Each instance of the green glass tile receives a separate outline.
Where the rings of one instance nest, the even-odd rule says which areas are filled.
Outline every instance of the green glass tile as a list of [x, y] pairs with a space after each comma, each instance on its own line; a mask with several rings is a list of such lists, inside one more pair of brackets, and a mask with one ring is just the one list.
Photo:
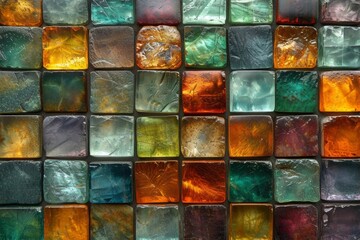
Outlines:
[[203, 24], [210, 25], [225, 24], [226, 18], [226, 0], [213, 0], [209, 1], [199, 0], [183, 0], [183, 24]]
[[250, 0], [246, 1], [240, 0], [230, 0], [230, 22], [234, 24], [242, 23], [243, 24], [254, 24], [271, 23], [273, 20], [273, 7], [272, 0]]
[[43, 4], [43, 18], [45, 23], [49, 25], [82, 25], [87, 23], [88, 19], [88, 1], [86, 0], [42, 0]]
[[234, 202], [271, 202], [273, 193], [272, 189], [273, 181], [272, 166], [271, 162], [251, 161], [230, 161], [229, 180], [229, 201]]
[[222, 27], [185, 27], [184, 30], [185, 54], [185, 63], [187, 67], [202, 68], [222, 68], [226, 66], [227, 62], [227, 58], [226, 29]]
[[320, 169], [319, 164], [316, 160], [310, 159], [295, 159], [291, 160], [287, 159], [277, 159], [275, 165], [275, 170], [274, 174], [275, 182], [275, 200], [280, 203], [291, 202], [295, 201], [298, 202], [316, 202], [320, 200], [320, 180], [319, 171]]
[[134, 22], [134, 0], [91, 0], [91, 20], [94, 25], [109, 25], [126, 24], [130, 24]]
[[318, 77], [317, 72], [313, 71], [309, 72], [303, 71], [277, 71], [276, 74], [275, 97], [275, 111], [280, 112], [287, 112], [310, 113], [315, 112], [317, 108], [318, 88]]

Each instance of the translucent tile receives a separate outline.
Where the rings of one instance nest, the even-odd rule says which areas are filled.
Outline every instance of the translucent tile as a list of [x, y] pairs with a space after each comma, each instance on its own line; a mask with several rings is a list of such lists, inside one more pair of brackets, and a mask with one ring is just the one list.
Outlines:
[[134, 21], [134, 0], [91, 0], [91, 20], [94, 25], [109, 25], [128, 24], [132, 24]]
[[226, 79], [225, 72], [221, 71], [183, 71], [182, 88], [182, 100], [183, 110], [185, 114], [220, 113], [224, 113], [226, 110]]
[[77, 27], [73, 26], [71, 27], [45, 27], [43, 31], [43, 36], [42, 40], [43, 44], [43, 65], [46, 69], [51, 70], [83, 70], [88, 68], [88, 45], [87, 28], [83, 27]]
[[89, 131], [90, 139], [90, 155], [98, 157], [130, 157], [134, 155], [134, 118], [131, 116], [91, 116], [90, 121], [90, 127]]
[[231, 69], [267, 69], [272, 68], [273, 64], [273, 39], [271, 26], [265, 25], [259, 26], [251, 26], [229, 27], [229, 43], [230, 65]]
[[42, 22], [41, 5], [41, 0], [18, 0], [16, 1], [2, 1], [0, 4], [0, 25], [15, 26], [40, 26]]
[[273, 197], [273, 175], [272, 166], [271, 162], [267, 161], [230, 161], [230, 166], [228, 176], [229, 200], [231, 202], [268, 202], [272, 201]]
[[0, 26], [0, 68], [21, 69], [40, 69], [42, 61], [42, 48], [41, 44], [42, 34], [42, 29], [35, 27], [4, 27]]
[[137, 118], [137, 153], [139, 158], [148, 157], [179, 157], [179, 123], [178, 116], [165, 116], [163, 117], [141, 117]]
[[164, 203], [179, 202], [179, 185], [178, 180], [179, 176], [178, 169], [178, 161], [146, 161], [142, 162], [135, 162], [135, 178], [136, 200], [137, 203]]
[[195, 158], [202, 157], [225, 157], [225, 119], [221, 117], [213, 116], [196, 116], [194, 117], [183, 117], [181, 125], [181, 151], [184, 157], [190, 158], [191, 157]]
[[87, 95], [86, 82], [86, 72], [56, 72], [44, 71], [42, 78], [42, 96], [43, 108], [45, 112], [87, 112], [87, 103], [86, 99]]
[[317, 72], [313, 71], [276, 71], [275, 98], [275, 111], [280, 112], [308, 113], [316, 112], [318, 107], [317, 103], [318, 95], [318, 77]]
[[[13, 161], [0, 161], [0, 174], [1, 178], [0, 185], [0, 204], [37, 204], [41, 203], [42, 199], [42, 178], [41, 173], [42, 165], [40, 161]], [[0, 226], [0, 236], [4, 236], [1, 230], [1, 223]], [[1, 222], [1, 209], [0, 211], [0, 224]]]
[[266, 71], [233, 71], [230, 75], [230, 112], [270, 112], [274, 111], [275, 105], [275, 76], [274, 72]]
[[185, 63], [186, 67], [201, 68], [222, 68], [226, 66], [227, 62], [227, 58], [226, 29], [222, 27], [212, 27], [194, 26], [189, 27], [184, 27], [184, 35], [185, 57]]
[[276, 0], [276, 23], [279, 24], [305, 25], [312, 25], [316, 23], [317, 18], [317, 14], [318, 0], [304, 0], [300, 1], [294, 0]]
[[275, 200], [280, 203], [291, 202], [316, 202], [320, 200], [320, 182], [319, 178], [320, 168], [319, 164], [316, 160], [310, 159], [277, 159], [275, 165], [274, 175], [275, 183]]
[[180, 77], [179, 72], [161, 71], [138, 71], [138, 75], [136, 87], [136, 111], [140, 112], [159, 113], [179, 113], [179, 91]]
[[221, 203], [225, 202], [226, 198], [226, 167], [224, 161], [183, 161], [182, 168], [182, 203], [201, 203], [205, 204], [214, 203]]
[[179, 24], [181, 20], [180, 7], [180, 0], [136, 0], [136, 9], [137, 23], [143, 25], [158, 25], [162, 24], [167, 25], [175, 25]]
[[360, 24], [360, 8], [359, 4], [355, 1], [351, 0], [320, 0], [321, 8], [320, 15], [322, 23], [331, 24]]
[[[278, 26], [275, 31], [274, 50], [274, 67], [278, 69], [291, 69], [298, 68], [302, 69], [315, 68], [317, 63], [318, 55], [317, 31], [314, 27], [306, 26]], [[320, 60], [320, 54], [318, 59]]]
[[85, 25], [88, 20], [88, 0], [73, 0], [69, 1], [65, 0], [42, 0], [43, 16], [44, 22], [49, 25]]
[[146, 26], [142, 27], [138, 33], [136, 40], [136, 63], [139, 68], [144, 69], [177, 69], [181, 66], [182, 62], [181, 44], [181, 37], [180, 33], [176, 27], [170, 26], [161, 25], [159, 26]]
[[44, 165], [44, 177], [43, 181], [44, 195], [44, 200], [49, 203], [87, 203], [89, 194], [88, 171], [88, 166], [85, 161], [71, 160], [45, 160]]
[[111, 26], [107, 27], [100, 27], [92, 28], [89, 32], [89, 50], [90, 62], [94, 68], [130, 68], [134, 66], [134, 32], [133, 28], [125, 26]]
[[253, 24], [272, 23], [273, 19], [273, 5], [272, 0], [251, 0], [247, 1], [239, 0], [230, 0], [230, 24]]
[[89, 167], [90, 175], [90, 203], [132, 203], [132, 166], [131, 162], [92, 162]]
[[41, 116], [29, 115], [27, 116], [0, 116], [0, 137], [1, 141], [0, 148], [0, 158], [40, 158], [42, 154], [41, 149], [41, 143], [40, 126]]
[[1, 84], [0, 91], [0, 113], [16, 113], [35, 112], [41, 110], [40, 87], [40, 72], [36, 71], [0, 71], [0, 80]]
[[47, 157], [83, 157], [87, 155], [87, 125], [85, 116], [75, 115], [60, 115], [56, 116], [49, 116], [44, 119], [43, 124], [43, 143], [45, 152]]
[[133, 207], [126, 205], [104, 204], [91, 204], [90, 220], [91, 234], [91, 239], [97, 240], [98, 239], [134, 239], [133, 212]]
[[205, 1], [199, 0], [183, 0], [182, 5], [183, 3], [183, 24], [199, 24], [214, 25], [218, 25], [225, 24], [226, 18], [226, 1], [224, 0]]

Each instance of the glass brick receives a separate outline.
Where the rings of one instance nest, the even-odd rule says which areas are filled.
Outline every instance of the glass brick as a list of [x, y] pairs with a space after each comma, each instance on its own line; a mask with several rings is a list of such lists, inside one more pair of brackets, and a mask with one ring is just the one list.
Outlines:
[[72, 1], [64, 0], [42, 0], [43, 16], [44, 22], [49, 25], [85, 25], [88, 20], [88, 0], [70, 0]]
[[225, 24], [226, 18], [226, 1], [224, 0], [205, 1], [201, 0], [183, 0], [183, 24], [197, 24], [216, 25]]
[[94, 25], [109, 25], [128, 24], [132, 24], [134, 21], [134, 0], [91, 0], [91, 20]]
[[272, 23], [273, 19], [273, 4], [272, 0], [252, 0], [248, 1], [238, 0], [230, 0], [230, 24], [257, 24]]

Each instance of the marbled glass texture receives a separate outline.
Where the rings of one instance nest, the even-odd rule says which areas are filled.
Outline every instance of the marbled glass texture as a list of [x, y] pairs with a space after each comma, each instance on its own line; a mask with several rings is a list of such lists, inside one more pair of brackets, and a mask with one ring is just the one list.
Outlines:
[[273, 64], [273, 42], [272, 31], [271, 26], [265, 25], [260, 26], [251, 26], [229, 27], [229, 43], [230, 65], [231, 69], [267, 69], [272, 68]]
[[350, 159], [342, 160], [334, 160], [326, 159], [322, 161], [321, 180], [321, 199], [329, 201], [349, 201], [360, 200], [360, 177], [358, 173], [360, 172], [360, 160], [348, 160]]
[[135, 107], [137, 112], [160, 113], [179, 113], [179, 89], [180, 77], [179, 72], [161, 71], [138, 71], [138, 76], [136, 84], [136, 103]]
[[326, 68], [360, 68], [360, 27], [334, 26], [324, 26], [319, 29], [319, 55], [318, 66]]
[[91, 0], [91, 20], [94, 25], [111, 25], [126, 24], [130, 24], [134, 22], [134, 0]]
[[43, 14], [43, 18], [45, 23], [49, 25], [83, 25], [87, 23], [88, 19], [88, 0], [70, 0], [72, 1], [64, 0], [42, 0]]
[[178, 116], [166, 116], [164, 117], [141, 117], [137, 118], [137, 153], [139, 158], [148, 157], [179, 157], [179, 123]]
[[275, 239], [282, 240], [297, 240], [301, 239], [312, 240], [318, 240], [318, 215], [316, 207], [312, 205], [282, 205], [280, 206], [276, 206], [275, 211], [275, 220], [276, 232]]
[[71, 160], [45, 160], [44, 165], [44, 178], [43, 182], [44, 194], [44, 200], [49, 203], [86, 203], [88, 200], [89, 191], [88, 174], [88, 166], [85, 161]]
[[41, 5], [41, 0], [18, 0], [14, 1], [0, 1], [0, 25], [15, 26], [40, 26], [42, 22]]
[[57, 116], [49, 116], [44, 119], [43, 124], [43, 146], [47, 157], [83, 157], [87, 155], [87, 125], [85, 116], [73, 115], [59, 115]]
[[152, 239], [165, 240], [176, 240], [180, 239], [179, 232], [180, 219], [178, 207], [177, 205], [137, 205], [136, 212], [136, 239], [141, 240], [148, 240]]
[[280, 112], [308, 113], [312, 113], [317, 110], [318, 88], [318, 77], [317, 72], [313, 71], [310, 72], [306, 71], [276, 71], [275, 98], [275, 111]]
[[185, 207], [184, 214], [184, 240], [202, 239], [203, 240], [226, 239], [226, 207], [222, 205], [189, 205]]
[[271, 162], [259, 161], [230, 161], [229, 175], [228, 177], [229, 199], [230, 202], [269, 202], [272, 200], [273, 192], [273, 177], [272, 166]]
[[193, 117], [183, 117], [181, 127], [181, 151], [184, 157], [191, 158], [204, 157], [224, 157], [225, 153], [225, 119], [221, 117], [213, 116], [197, 116]]
[[41, 116], [35, 116], [29, 115], [27, 116], [0, 116], [0, 138], [1, 142], [0, 147], [0, 158], [40, 158], [42, 154], [41, 149], [41, 143], [40, 126]]
[[359, 24], [360, 22], [360, 6], [358, 2], [353, 0], [321, 0], [321, 16], [320, 14], [322, 23], [331, 24], [348, 23], [353, 24]]
[[35, 27], [7, 27], [9, 26], [1, 27], [0, 25], [0, 68], [23, 69], [40, 69], [42, 61], [42, 49], [41, 45], [42, 35], [42, 29]]
[[95, 71], [90, 73], [90, 109], [92, 113], [133, 113], [134, 103], [134, 76], [132, 72], [128, 71]]
[[54, 72], [44, 71], [42, 78], [42, 96], [43, 108], [45, 112], [86, 112], [87, 108], [86, 93], [86, 72]]
[[181, 19], [180, 6], [180, 0], [136, 0], [136, 9], [137, 23], [143, 25], [157, 25], [161, 24], [168, 25], [175, 25], [179, 24]]
[[274, 111], [275, 105], [275, 76], [274, 72], [266, 71], [233, 71], [230, 75], [230, 112], [270, 112]]
[[91, 204], [90, 216], [91, 238], [93, 240], [110, 240], [115, 239], [132, 240], [134, 239], [133, 228], [133, 207], [126, 205], [102, 204]]
[[282, 24], [303, 25], [312, 25], [316, 23], [318, 0], [300, 0], [302, 1], [294, 0], [276, 0], [277, 5], [276, 12], [276, 20], [277, 24]]
[[92, 28], [89, 32], [89, 50], [90, 62], [94, 68], [130, 68], [134, 66], [134, 32], [133, 28], [126, 26], [111, 26], [107, 27], [100, 27]]
[[230, 204], [230, 213], [228, 239], [231, 240], [246, 239], [273, 240], [273, 208], [271, 204]]
[[70, 27], [44, 27], [43, 32], [43, 36], [42, 40], [43, 44], [43, 65], [46, 69], [51, 70], [84, 70], [88, 68], [88, 37], [87, 28], [83, 27], [78, 27], [74, 26]]
[[216, 25], [225, 24], [226, 18], [226, 1], [224, 0], [202, 1], [204, 0], [183, 0], [183, 24], [197, 24]]
[[90, 203], [132, 203], [132, 164], [129, 162], [123, 162], [119, 163], [113, 162], [92, 162], [89, 167], [90, 175]]
[[3, 239], [19, 240], [23, 239], [42, 240], [43, 238], [43, 215], [41, 207], [0, 207], [0, 238]]
[[82, 240], [89, 240], [89, 211], [86, 205], [75, 204], [73, 205], [58, 205], [46, 206], [44, 209], [44, 239], [48, 240], [52, 239], [61, 240], [67, 240], [71, 239]]
[[230, 0], [230, 22], [233, 24], [254, 24], [271, 23], [273, 19], [273, 0], [249, 0], [245, 1], [241, 0]]
[[295, 116], [276, 116], [275, 133], [275, 149], [274, 149], [276, 157], [296, 157], [317, 156], [318, 152], [318, 119], [317, 115], [299, 115]]
[[298, 202], [315, 202], [319, 201], [320, 197], [320, 178], [319, 173], [320, 167], [317, 161], [312, 159], [277, 159], [275, 165], [274, 175], [275, 183], [275, 200], [281, 203], [297, 201]]
[[129, 157], [134, 155], [134, 118], [131, 116], [91, 116], [90, 121], [90, 127], [89, 131], [90, 139], [90, 155], [98, 157]]
[[184, 27], [184, 34], [185, 56], [185, 63], [186, 67], [199, 68], [222, 68], [226, 66], [227, 62], [227, 58], [226, 29], [222, 27], [212, 27], [194, 26], [189, 27]]
[[16, 71], [0, 71], [0, 113], [12, 113], [35, 112], [41, 110], [40, 89], [40, 72], [34, 71], [20, 72]]
[[[1, 161], [0, 164], [0, 204], [39, 204], [42, 200], [42, 188], [41, 184], [42, 180], [41, 171], [41, 161]], [[1, 236], [1, 223], [0, 225], [0, 238]], [[1, 216], [0, 221], [1, 222]]]
[[360, 205], [342, 204], [324, 204], [322, 214], [322, 240], [332, 240], [337, 239], [341, 240], [356, 239], [360, 236], [360, 228], [359, 224], [360, 214]]

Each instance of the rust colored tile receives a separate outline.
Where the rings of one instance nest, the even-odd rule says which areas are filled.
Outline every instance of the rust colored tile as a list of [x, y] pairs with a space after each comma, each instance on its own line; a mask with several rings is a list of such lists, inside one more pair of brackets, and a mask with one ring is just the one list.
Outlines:
[[271, 156], [273, 152], [273, 122], [271, 116], [260, 115], [256, 116], [229, 116], [229, 132], [228, 136], [229, 146], [229, 153], [231, 157], [250, 157]]
[[182, 92], [183, 110], [185, 114], [212, 113], [224, 113], [226, 110], [226, 91], [225, 76], [225, 72], [221, 71], [185, 71], [183, 75]]
[[71, 239], [76, 240], [89, 240], [89, 216], [88, 207], [85, 205], [54, 205], [52, 206], [46, 206], [44, 210], [44, 240], [67, 240]]
[[42, 17], [41, 10], [42, 0], [11, 0], [9, 1], [0, 1], [0, 25], [15, 26], [40, 26], [42, 22]]
[[322, 140], [321, 144], [322, 148], [322, 157], [360, 157], [360, 116], [330, 116], [322, 119]]
[[136, 197], [137, 203], [160, 203], [179, 202], [178, 165], [178, 161], [147, 161], [145, 162], [137, 162], [135, 165], [135, 185]]
[[226, 200], [226, 196], [225, 183], [226, 176], [225, 161], [183, 161], [182, 172], [182, 202], [187, 203], [221, 203]]
[[275, 32], [274, 53], [274, 67], [278, 69], [286, 69], [301, 68], [305, 69], [310, 68], [315, 68], [317, 63], [318, 48], [317, 43], [317, 31], [314, 27], [306, 26], [278, 26]]
[[325, 72], [320, 75], [319, 94], [319, 110], [323, 112], [360, 112], [360, 71], [334, 71], [332, 72]]

